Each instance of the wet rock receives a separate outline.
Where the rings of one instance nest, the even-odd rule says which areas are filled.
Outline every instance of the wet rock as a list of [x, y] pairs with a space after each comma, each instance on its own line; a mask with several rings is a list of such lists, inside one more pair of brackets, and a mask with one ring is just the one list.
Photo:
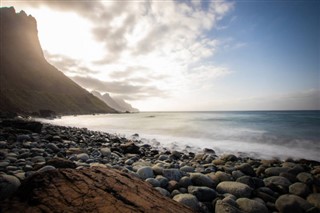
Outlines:
[[240, 197], [245, 197], [249, 198], [251, 196], [252, 192], [252, 188], [251, 188], [247, 185], [242, 183], [229, 181], [226, 181], [219, 183], [216, 189], [219, 193], [229, 193], [239, 198]]
[[217, 194], [215, 190], [205, 186], [189, 186], [188, 189], [188, 193], [191, 194], [192, 194], [197, 197], [198, 200], [202, 202], [210, 202], [216, 198]]
[[250, 199], [246, 198], [240, 198], [236, 200], [236, 202], [238, 205], [239, 209], [247, 213], [268, 213], [268, 210], [266, 206], [262, 203], [255, 200]]
[[297, 179], [301, 182], [306, 184], [309, 185], [313, 183], [313, 178], [311, 174], [306, 172], [302, 172], [297, 175]]
[[291, 184], [291, 182], [287, 179], [283, 177], [279, 176], [274, 176], [263, 179], [266, 186], [271, 188], [275, 190], [279, 190], [284, 193], [288, 191], [288, 188]]
[[180, 170], [178, 169], [164, 169], [162, 173], [163, 173], [163, 176], [170, 180], [172, 180], [179, 181], [183, 175], [182, 174]]
[[253, 177], [257, 175], [256, 174], [254, 170], [253, 169], [250, 164], [246, 163], [242, 164], [241, 165], [236, 167], [236, 169], [237, 169], [244, 173], [245, 174]]
[[281, 174], [279, 173], [284, 173], [289, 171], [291, 169], [287, 167], [269, 167], [271, 168], [267, 168], [265, 171], [265, 173], [268, 177], [273, 176], [278, 176]]
[[145, 166], [147, 167], [142, 167], [137, 170], [137, 174], [138, 174], [140, 178], [144, 179], [144, 180], [148, 178], [153, 178], [154, 176], [154, 175], [153, 171], [151, 167]]
[[215, 185], [214, 181], [209, 177], [201, 173], [190, 173], [190, 178], [193, 184], [193, 185], [197, 186], [201, 186], [214, 187]]
[[320, 193], [312, 193], [314, 194], [310, 194], [307, 198], [307, 201], [311, 204], [320, 209]]
[[222, 182], [225, 181], [232, 181], [232, 177], [228, 174], [224, 172], [220, 171], [217, 171], [212, 178], [216, 183]]
[[14, 176], [10, 175], [0, 175], [0, 201], [10, 197], [17, 191], [20, 185], [20, 182], [18, 178]]
[[70, 160], [62, 158], [53, 158], [49, 160], [48, 160], [46, 164], [49, 165], [54, 166], [56, 168], [76, 168], [76, 164]]
[[167, 187], [169, 180], [166, 178], [160, 175], [158, 175], [157, 177], [156, 175], [156, 180], [158, 180], [160, 184], [160, 187], [165, 188]]
[[129, 143], [121, 144], [120, 146], [122, 153], [127, 154], [127, 153], [136, 154], [140, 154], [141, 152], [140, 153], [140, 149], [137, 145], [136, 146], [134, 142], [127, 142]]
[[310, 193], [310, 189], [309, 188], [305, 183], [298, 182], [296, 183], [295, 183], [289, 186], [289, 193], [297, 195], [301, 197], [305, 197]]
[[180, 212], [187, 213], [192, 212], [190, 209], [162, 195], [145, 182], [128, 174], [112, 169], [94, 167], [90, 168], [77, 170], [71, 169], [64, 169], [54, 170], [42, 173], [38, 173], [27, 179], [19, 189], [16, 195], [9, 200], [0, 203], [0, 207], [3, 212], [50, 212], [54, 209], [55, 212], [155, 212], [153, 211], [175, 213]]
[[177, 201], [177, 202], [187, 206], [194, 210], [194, 211], [198, 211], [200, 208], [199, 203], [197, 199], [194, 195], [188, 194], [179, 194], [175, 196], [174, 195], [173, 200]]
[[286, 195], [282, 195], [276, 200], [275, 205], [279, 212], [280, 211], [282, 213], [294, 213], [292, 212], [298, 213], [302, 212], [301, 213], [305, 212], [310, 209], [314, 207], [313, 206], [307, 202], [307, 201], [300, 197], [296, 195], [284, 194]]
[[182, 177], [179, 181], [179, 186], [186, 188], [188, 188], [188, 186], [192, 185], [192, 181], [191, 181], [190, 177], [184, 176], [186, 177]]

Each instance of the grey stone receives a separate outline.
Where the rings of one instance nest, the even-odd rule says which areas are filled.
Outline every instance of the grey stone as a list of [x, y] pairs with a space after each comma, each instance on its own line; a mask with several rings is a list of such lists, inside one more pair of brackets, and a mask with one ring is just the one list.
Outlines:
[[181, 203], [189, 207], [195, 211], [199, 211], [200, 208], [198, 199], [193, 195], [189, 194], [179, 194], [175, 196], [174, 195], [173, 200], [174, 200], [178, 202], [179, 203]]
[[158, 160], [163, 161], [170, 159], [169, 158], [169, 156], [167, 155], [160, 155], [158, 158]]
[[214, 187], [215, 186], [215, 182], [209, 177], [201, 173], [190, 173], [190, 177], [193, 184], [193, 185], [200, 186]]
[[217, 194], [215, 190], [205, 186], [189, 186], [188, 189], [188, 193], [191, 194], [195, 195], [199, 201], [204, 202], [210, 202], [216, 198]]
[[184, 172], [190, 173], [195, 171], [195, 168], [190, 166], [184, 166], [179, 169]]
[[18, 178], [14, 176], [10, 175], [1, 175], [0, 178], [0, 200], [4, 200], [4, 199], [8, 198], [16, 192], [20, 185], [21, 184]]
[[85, 153], [82, 153], [77, 155], [77, 159], [85, 162], [86, 161], [89, 159], [89, 155]]
[[170, 197], [171, 193], [170, 195], [170, 192], [165, 189], [164, 189], [160, 187], [155, 187], [155, 189], [161, 193], [163, 195], [167, 197]]
[[157, 179], [153, 178], [147, 178], [145, 181], [152, 185], [154, 187], [160, 187], [160, 183]]
[[169, 180], [166, 178], [160, 175], [158, 175], [157, 177], [156, 175], [156, 180], [158, 180], [160, 184], [160, 187], [164, 187], [163, 188], [167, 187]]
[[281, 174], [279, 173], [284, 173], [288, 172], [290, 168], [286, 167], [269, 167], [271, 168], [267, 168], [265, 171], [265, 173], [268, 177], [273, 176], [278, 176]]
[[100, 150], [101, 154], [105, 157], [110, 157], [111, 155], [111, 150], [109, 148], [105, 147], [106, 148], [101, 148]]
[[268, 213], [268, 209], [265, 205], [258, 201], [246, 198], [240, 198], [236, 200], [236, 202], [238, 205], [239, 209], [247, 213]]
[[182, 177], [183, 176], [181, 171], [178, 169], [164, 169], [163, 172], [163, 176], [170, 180], [172, 180], [179, 181]]
[[239, 198], [240, 197], [250, 197], [252, 193], [252, 188], [251, 188], [247, 185], [242, 183], [229, 181], [226, 181], [219, 183], [216, 189], [219, 193], [229, 193]]
[[291, 182], [287, 179], [283, 177], [279, 176], [274, 176], [266, 178], [263, 180], [266, 186], [269, 186], [273, 184], [273, 185], [277, 185], [287, 188], [291, 185]]
[[217, 171], [215, 174], [213, 179], [217, 182], [230, 181], [232, 181], [232, 179], [231, 175], [230, 175], [226, 173], [221, 171]]
[[289, 186], [289, 193], [297, 195], [301, 197], [305, 197], [310, 193], [310, 189], [309, 188], [305, 183], [297, 182]]
[[142, 167], [137, 170], [137, 174], [138, 174], [140, 178], [144, 179], [144, 180], [148, 178], [153, 178], [154, 176], [154, 174], [152, 168], [148, 166], [144, 166], [146, 167]]
[[191, 181], [190, 177], [185, 176], [183, 177], [179, 180], [179, 186], [186, 188], [191, 185], [192, 185], [192, 181]]

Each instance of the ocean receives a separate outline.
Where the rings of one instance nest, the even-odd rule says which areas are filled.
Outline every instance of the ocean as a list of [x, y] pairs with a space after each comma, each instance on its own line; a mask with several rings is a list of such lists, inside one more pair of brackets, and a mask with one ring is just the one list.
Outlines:
[[228, 153], [256, 158], [262, 158], [266, 159], [275, 158], [283, 159], [290, 158], [298, 159], [302, 158], [312, 160], [320, 161], [320, 111], [250, 111], [228, 112], [218, 112], [146, 112], [127, 114], [106, 114], [92, 115], [64, 116], [60, 119], [50, 120], [41, 120], [53, 124], [67, 126], [84, 127], [92, 130], [113, 133], [130, 138], [138, 138], [133, 134], [138, 134], [140, 140], [162, 149], [176, 150], [190, 152], [195, 152], [200, 151], [204, 148], [209, 148], [214, 150], [218, 155]]

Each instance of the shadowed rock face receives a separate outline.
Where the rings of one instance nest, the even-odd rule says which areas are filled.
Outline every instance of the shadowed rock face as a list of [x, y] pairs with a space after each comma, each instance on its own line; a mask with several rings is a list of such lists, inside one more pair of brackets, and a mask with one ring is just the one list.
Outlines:
[[2, 212], [113, 212], [156, 212], [189, 213], [194, 212], [183, 205], [163, 196], [148, 184], [137, 178], [113, 169], [95, 167], [78, 170], [72, 169], [58, 169], [36, 174], [25, 181], [21, 186], [15, 196], [0, 204]]
[[[50, 110], [58, 113], [69, 114], [99, 113], [116, 112], [113, 109], [71, 80], [49, 63], [45, 59], [39, 42], [36, 21], [32, 16], [28, 16], [25, 12], [16, 13], [15, 8], [0, 8], [0, 31], [0, 68], [0, 111], [17, 112], [37, 112], [41, 110]], [[67, 32], [58, 32], [62, 34]]]

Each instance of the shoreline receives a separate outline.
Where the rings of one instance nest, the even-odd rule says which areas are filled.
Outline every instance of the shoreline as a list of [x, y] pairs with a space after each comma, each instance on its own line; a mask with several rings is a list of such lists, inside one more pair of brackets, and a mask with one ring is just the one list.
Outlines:
[[[51, 162], [58, 161], [69, 168], [78, 169], [99, 167], [106, 168], [113, 168], [140, 178], [148, 183], [165, 196], [170, 197], [179, 202], [182, 196], [191, 195], [196, 204], [184, 203], [195, 210], [203, 212], [210, 212], [214, 209], [233, 208], [244, 211], [241, 198], [254, 205], [259, 206], [262, 212], [281, 210], [281, 203], [286, 203], [283, 196], [290, 195], [290, 201], [300, 202], [302, 208], [320, 210], [318, 204], [314, 203], [310, 197], [319, 197], [320, 189], [320, 162], [305, 159], [297, 160], [288, 159], [284, 161], [276, 159], [266, 160], [247, 157], [239, 157], [232, 154], [217, 156], [214, 150], [206, 148], [199, 153], [185, 153], [177, 151], [163, 151], [142, 142], [137, 135], [131, 139], [120, 137], [116, 135], [103, 132], [93, 131], [83, 128], [59, 126], [33, 121], [25, 121], [25, 124], [18, 125], [10, 122], [6, 124], [0, 123], [1, 136], [0, 143], [0, 175], [13, 176], [22, 182], [35, 174], [61, 168]], [[229, 187], [235, 184], [236, 191], [243, 187], [244, 196], [240, 195]]]

